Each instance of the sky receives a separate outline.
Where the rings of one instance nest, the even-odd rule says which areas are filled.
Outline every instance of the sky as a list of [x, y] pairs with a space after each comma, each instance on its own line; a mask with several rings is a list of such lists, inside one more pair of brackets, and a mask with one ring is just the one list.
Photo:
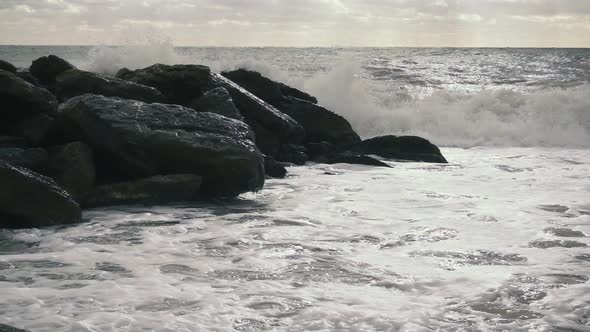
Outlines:
[[126, 44], [154, 38], [166, 39], [178, 46], [293, 46], [297, 47], [318, 46], [435, 47], [590, 47], [590, 0], [0, 0], [0, 45], [67, 45]]

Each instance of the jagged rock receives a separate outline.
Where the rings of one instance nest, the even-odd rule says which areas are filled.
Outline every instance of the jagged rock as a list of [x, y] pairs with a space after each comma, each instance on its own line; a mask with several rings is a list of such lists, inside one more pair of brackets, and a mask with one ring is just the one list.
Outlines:
[[37, 78], [28, 71], [24, 70], [26, 71], [20, 71], [16, 72], [16, 75], [20, 78], [37, 87], [42, 87], [42, 85]]
[[329, 157], [325, 157], [323, 161], [320, 158], [320, 162], [328, 164], [335, 164], [339, 163], [354, 164], [391, 168], [391, 166], [372, 157], [364, 155], [360, 155], [343, 153], [344, 154], [337, 154]]
[[37, 114], [23, 120], [14, 128], [14, 133], [26, 138], [29, 144], [33, 146], [39, 146], [43, 141], [50, 131], [55, 121], [53, 118], [45, 114]]
[[17, 69], [15, 66], [8, 62], [0, 59], [0, 70], [2, 70], [13, 73], [14, 75], [17, 71]]
[[26, 169], [0, 161], [0, 203], [0, 228], [21, 228], [42, 227], [56, 225], [77, 223], [81, 221], [81, 211], [79, 205], [62, 189], [51, 179]]
[[206, 92], [203, 96], [202, 96], [190, 103], [190, 107], [200, 112], [210, 112], [218, 114], [238, 120], [243, 121], [244, 119], [235, 105], [228, 91], [222, 87], [218, 87]]
[[305, 130], [293, 119], [244, 89], [230, 80], [218, 74], [211, 74], [212, 80], [214, 86], [222, 86], [230, 93], [236, 106], [249, 124], [256, 123], [263, 127], [279, 139], [282, 144], [298, 144], [302, 143], [305, 137]]
[[371, 155], [377, 155], [381, 157], [401, 160], [416, 161], [439, 163], [447, 163], [447, 161], [441, 153], [438, 147], [431, 143], [426, 139], [414, 136], [396, 136], [390, 135], [369, 139], [354, 145], [348, 149], [352, 152], [360, 154]]
[[170, 103], [188, 106], [195, 98], [199, 97], [206, 91], [210, 89], [210, 76], [211, 72], [209, 67], [197, 65], [169, 65], [157, 64], [146, 68], [133, 71], [124, 68], [117, 73], [118, 78], [155, 88], [166, 96]]
[[53, 55], [43, 57], [39, 58], [33, 61], [29, 69], [30, 73], [38, 79], [41, 84], [51, 87], [55, 82], [57, 76], [66, 71], [72, 69], [76, 68], [71, 64], [65, 60]]
[[64, 101], [73, 97], [89, 93], [113, 97], [137, 100], [149, 103], [165, 103], [166, 99], [162, 93], [155, 88], [135, 83], [116, 78], [75, 69], [70, 69], [57, 76], [55, 85], [56, 93], [60, 100]]
[[189, 174], [176, 174], [178, 175], [156, 176], [139, 180], [120, 183], [103, 185], [99, 186], [86, 196], [84, 203], [84, 207], [96, 207], [117, 205], [138, 204], [163, 204], [195, 200], [199, 195], [199, 191], [202, 180], [200, 176]]
[[9, 125], [11, 121], [20, 120], [27, 116], [40, 113], [45, 113], [50, 115], [55, 114], [58, 104], [56, 98], [46, 89], [36, 87], [20, 78], [14, 74], [0, 70], [0, 103], [1, 107], [0, 114], [2, 117], [2, 122], [0, 122], [0, 127]]
[[318, 105], [299, 99], [288, 97], [277, 108], [294, 119], [305, 129], [308, 142], [329, 142], [337, 146], [345, 146], [357, 143], [361, 141], [360, 137], [352, 128], [349, 122], [341, 116], [326, 109]]
[[91, 191], [94, 186], [96, 177], [94, 164], [93, 153], [89, 146], [81, 142], [74, 142], [66, 145], [55, 147], [49, 149], [49, 159], [47, 169], [47, 173], [78, 202], [82, 202], [85, 196]]
[[0, 136], [0, 149], [3, 148], [25, 148], [27, 145], [26, 139], [22, 137], [10, 136]]
[[267, 176], [274, 178], [283, 178], [286, 176], [287, 172], [286, 168], [283, 165], [272, 158], [267, 156], [264, 156], [265, 164], [265, 171]]
[[0, 160], [7, 162], [13, 165], [24, 167], [38, 172], [44, 172], [46, 168], [48, 160], [48, 154], [46, 150], [39, 148], [24, 149], [22, 148], [2, 148], [0, 151]]
[[156, 175], [177, 174], [198, 174], [203, 176], [203, 191], [215, 195], [235, 195], [249, 191], [255, 191], [261, 188], [264, 182], [264, 159], [254, 143], [254, 135], [245, 123], [208, 112], [202, 113], [178, 105], [146, 104], [141, 102], [94, 95], [85, 95], [73, 98], [61, 105], [58, 120], [61, 126], [71, 128], [63, 131], [78, 132], [83, 141], [91, 146], [95, 152], [95, 164], [97, 168], [97, 174], [101, 180], [125, 180]]
[[277, 82], [263, 76], [259, 72], [243, 69], [240, 69], [228, 72], [223, 72], [222, 75], [241, 86], [258, 97], [272, 105], [278, 108], [285, 97], [292, 97], [310, 102], [315, 104], [318, 102], [316, 98], [304, 92], [286, 85], [280, 82]]
[[306, 148], [304, 146], [289, 144], [281, 145], [279, 152], [277, 156], [277, 160], [284, 162], [293, 163], [297, 165], [304, 165], [309, 159]]

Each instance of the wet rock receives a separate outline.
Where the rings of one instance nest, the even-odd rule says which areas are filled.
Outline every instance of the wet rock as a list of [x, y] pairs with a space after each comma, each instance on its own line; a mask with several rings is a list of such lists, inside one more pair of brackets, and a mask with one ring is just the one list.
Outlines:
[[17, 68], [15, 66], [8, 62], [0, 59], [0, 70], [3, 70], [8, 72], [15, 73], [17, 72]]
[[0, 160], [7, 162], [13, 165], [24, 167], [35, 171], [43, 173], [46, 168], [48, 160], [48, 156], [47, 151], [41, 148], [21, 149], [23, 148], [2, 148], [0, 151]]
[[0, 100], [2, 121], [0, 127], [10, 124], [12, 120], [20, 120], [28, 116], [40, 113], [45, 113], [51, 115], [55, 114], [57, 107], [57, 101], [53, 95], [45, 89], [36, 87], [18, 77], [14, 74], [0, 70]]
[[286, 176], [287, 172], [286, 168], [281, 164], [273, 159], [273, 158], [266, 156], [264, 157], [265, 161], [265, 169], [266, 175], [267, 175], [273, 178], [283, 178]]
[[25, 138], [31, 146], [40, 146], [52, 128], [55, 122], [53, 118], [45, 114], [38, 114], [27, 118], [21, 121], [16, 127], [14, 133]]
[[178, 105], [148, 104], [140, 102], [94, 95], [86, 95], [73, 98], [61, 105], [58, 120], [65, 127], [69, 127], [78, 132], [83, 141], [93, 148], [98, 175], [102, 181], [126, 180], [157, 175], [176, 174], [198, 174], [203, 176], [203, 191], [214, 195], [236, 195], [241, 193], [260, 189], [264, 183], [264, 159], [254, 143], [254, 137], [249, 127], [241, 122], [211, 113], [201, 113]]
[[2, 324], [0, 324], [0, 332], [30, 332], [30, 331], [13, 327], [8, 325]]
[[40, 83], [50, 87], [54, 85], [57, 76], [66, 71], [72, 69], [76, 68], [71, 64], [65, 60], [54, 55], [44, 56], [33, 61], [29, 69], [30, 73], [38, 79]]
[[34, 75], [33, 75], [28, 71], [19, 71], [15, 74], [20, 78], [37, 87], [42, 87], [42, 85]]
[[195, 200], [198, 196], [202, 178], [200, 176], [189, 174], [182, 174], [178, 175], [157, 176], [139, 180], [113, 184], [101, 185], [96, 188], [84, 199], [84, 207], [96, 207], [117, 205], [138, 204], [163, 204]]
[[283, 144], [280, 148], [279, 152], [277, 156], [277, 160], [284, 162], [292, 163], [298, 165], [304, 165], [309, 159], [308, 155], [306, 154], [307, 150], [304, 146], [291, 144]]
[[254, 121], [248, 121], [248, 123], [252, 129], [255, 133], [256, 139], [256, 144], [261, 151], [265, 154], [271, 156], [276, 157], [279, 151], [281, 146], [281, 142], [279, 137], [272, 132], [261, 125]]
[[358, 155], [346, 153], [341, 153], [343, 154], [338, 154], [327, 157], [323, 159], [319, 159], [318, 161], [323, 163], [330, 164], [344, 163], [349, 164], [354, 164], [381, 167], [392, 168], [387, 164], [370, 156], [362, 155]]
[[0, 136], [0, 149], [5, 148], [25, 148], [27, 145], [26, 139], [22, 137], [10, 136]]
[[70, 69], [60, 74], [56, 79], [56, 93], [60, 100], [64, 101], [70, 98], [88, 93], [103, 95], [109, 97], [119, 97], [129, 99], [137, 100], [149, 103], [165, 103], [166, 99], [162, 93], [155, 88], [131, 82], [116, 78], [75, 69]]
[[569, 237], [582, 238], [587, 236], [583, 233], [584, 232], [572, 230], [567, 228], [555, 228], [551, 227], [553, 228], [547, 228], [544, 230], [545, 232], [553, 235], [559, 237]]
[[0, 192], [0, 228], [26, 228], [78, 223], [81, 219], [81, 211], [79, 205], [62, 189], [51, 179], [23, 168], [0, 161], [0, 181], [2, 185]]
[[210, 88], [210, 76], [211, 72], [209, 67], [197, 65], [171, 65], [155, 64], [155, 65], [142, 69], [131, 71], [125, 68], [116, 73], [118, 78], [155, 88], [166, 96], [170, 103], [188, 106], [195, 98], [199, 97]]
[[81, 202], [86, 195], [91, 191], [94, 186], [96, 177], [94, 164], [93, 153], [89, 146], [81, 142], [74, 142], [63, 146], [54, 147], [49, 150], [49, 160], [47, 173], [77, 201]]
[[349, 148], [350, 151], [362, 154], [373, 155], [377, 155], [384, 158], [388, 158], [402, 160], [441, 163], [448, 163], [442, 155], [438, 147], [431, 143], [426, 139], [414, 136], [399, 136], [388, 135], [369, 139], [356, 144]]
[[200, 112], [210, 112], [218, 114], [238, 120], [243, 121], [244, 119], [235, 105], [228, 91], [224, 87], [219, 87], [206, 92], [203, 96], [202, 96], [190, 103], [190, 107]]
[[286, 85], [282, 83], [274, 81], [261, 75], [260, 73], [244, 69], [239, 69], [228, 72], [223, 72], [222, 75], [241, 86], [258, 97], [272, 105], [278, 108], [280, 103], [287, 97], [292, 97], [316, 104], [318, 99], [304, 92]]
[[316, 160], [318, 158], [327, 156], [331, 154], [333, 154], [336, 149], [334, 145], [332, 143], [321, 141], [323, 142], [308, 142], [306, 145], [308, 152], [308, 154], [312, 160]]
[[555, 248], [559, 247], [564, 248], [574, 248], [587, 247], [587, 244], [575, 241], [567, 240], [538, 240], [530, 242], [529, 246], [531, 247], [545, 249]]

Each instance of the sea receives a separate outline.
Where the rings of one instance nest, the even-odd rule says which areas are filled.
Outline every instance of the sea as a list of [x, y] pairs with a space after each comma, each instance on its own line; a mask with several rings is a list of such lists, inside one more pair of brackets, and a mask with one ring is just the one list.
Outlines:
[[114, 75], [120, 68], [138, 69], [156, 63], [190, 63], [208, 65], [216, 72], [246, 67], [315, 95], [323, 106], [347, 118], [363, 139], [386, 134], [423, 136], [440, 147], [449, 164], [386, 161], [392, 169], [344, 164], [314, 164], [289, 168], [287, 179], [268, 179], [263, 190], [233, 199], [166, 206], [127, 206], [85, 211], [84, 223], [74, 226], [21, 230], [0, 230], [0, 323], [35, 331], [540, 331], [573, 332], [590, 331], [590, 49], [438, 48], [193, 48], [155, 43], [129, 46], [0, 46], [0, 58], [25, 69], [38, 57], [54, 53], [84, 70]]

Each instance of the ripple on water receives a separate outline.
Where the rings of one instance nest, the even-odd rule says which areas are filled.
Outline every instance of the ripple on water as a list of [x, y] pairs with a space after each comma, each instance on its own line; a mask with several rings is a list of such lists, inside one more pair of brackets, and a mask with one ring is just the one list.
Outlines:
[[519, 265], [529, 261], [526, 257], [516, 254], [503, 254], [498, 252], [478, 250], [473, 252], [466, 253], [462, 252], [444, 251], [415, 251], [410, 253], [410, 256], [435, 257], [438, 258], [445, 258], [452, 264], [442, 264], [443, 268], [450, 270], [454, 270], [453, 265]]
[[418, 227], [413, 229], [413, 232], [401, 236], [398, 241], [391, 242], [381, 245], [381, 249], [391, 248], [408, 245], [412, 244], [416, 242], [438, 242], [452, 239], [457, 237], [459, 233], [457, 230], [451, 228], [441, 227]]

